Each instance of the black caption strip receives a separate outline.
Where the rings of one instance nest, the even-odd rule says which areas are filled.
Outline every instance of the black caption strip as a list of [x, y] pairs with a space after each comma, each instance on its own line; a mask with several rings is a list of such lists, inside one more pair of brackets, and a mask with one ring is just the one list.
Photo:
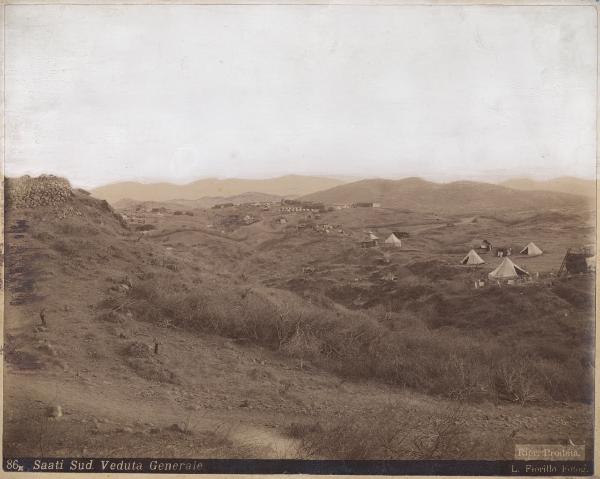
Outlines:
[[3, 464], [3, 469], [8, 472], [115, 473], [150, 473], [205, 474], [313, 474], [321, 475], [330, 474], [381, 475], [444, 475], [537, 476], [593, 476], [593, 462], [589, 461], [409, 461], [372, 460], [356, 461], [332, 460], [242, 460], [214, 459], [201, 460], [189, 459], [152, 459], [76, 458], [6, 458]]

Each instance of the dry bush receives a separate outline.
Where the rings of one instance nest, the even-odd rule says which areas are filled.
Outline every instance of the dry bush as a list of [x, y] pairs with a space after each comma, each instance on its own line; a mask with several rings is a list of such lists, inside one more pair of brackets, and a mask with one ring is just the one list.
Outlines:
[[548, 396], [555, 401], [569, 401], [590, 402], [593, 397], [593, 370], [589, 367], [584, 367], [581, 362], [571, 359], [566, 362], [559, 362], [541, 359], [537, 359], [532, 361], [531, 365], [533, 373]]
[[[533, 401], [556, 400], [590, 401], [592, 397], [590, 355], [594, 345], [584, 342], [592, 323], [583, 313], [566, 321], [562, 312], [566, 302], [544, 288], [528, 288], [526, 295], [518, 289], [500, 288], [466, 293], [458, 289], [453, 293], [441, 292], [428, 285], [412, 283], [390, 303], [391, 307], [352, 311], [309, 304], [299, 296], [269, 292], [228, 284], [211, 283], [210, 287], [194, 287], [173, 273], [167, 273], [137, 281], [128, 297], [133, 303], [127, 307], [140, 319], [157, 324], [220, 335], [260, 345], [315, 364], [349, 378], [379, 380], [429, 394], [464, 400], [501, 399], [526, 404]], [[583, 379], [578, 386], [574, 378]]]
[[51, 241], [55, 239], [55, 236], [50, 233], [46, 231], [41, 231], [37, 232], [33, 232], [32, 237], [42, 242], [47, 242]]
[[34, 351], [20, 350], [14, 350], [10, 351], [6, 351], [5, 354], [6, 361], [19, 369], [29, 370], [32, 369], [42, 369], [45, 362], [42, 355]]
[[78, 252], [78, 247], [73, 241], [69, 241], [64, 239], [58, 239], [52, 243], [51, 247], [56, 251], [66, 256], [75, 256]]
[[165, 382], [175, 384], [179, 384], [181, 381], [177, 374], [169, 369], [158, 361], [151, 358], [142, 358], [134, 357], [132, 358], [128, 358], [126, 362], [136, 374], [145, 379], [160, 382]]
[[565, 300], [576, 308], [582, 310], [588, 309], [594, 306], [595, 297], [593, 289], [577, 287], [573, 285], [565, 283], [559, 283], [551, 289], [558, 296]]
[[531, 363], [531, 358], [526, 357], [512, 358], [507, 357], [500, 361], [495, 370], [495, 383], [497, 394], [502, 398], [517, 402], [523, 405], [540, 398], [541, 394], [541, 388], [534, 369]]
[[300, 449], [304, 457], [311, 458], [358, 460], [431, 459], [445, 459], [469, 456], [471, 442], [460, 405], [452, 406], [445, 412], [432, 416], [423, 412], [397, 404], [389, 404], [381, 409], [341, 415], [327, 423], [301, 424], [292, 423], [288, 429], [288, 435], [300, 440]]
[[127, 345], [123, 353], [127, 356], [135, 358], [147, 358], [151, 356], [151, 348], [146, 344], [138, 341], [134, 341]]
[[57, 223], [57, 232], [62, 235], [75, 236], [95, 236], [99, 234], [99, 230], [95, 227], [87, 224], [78, 223], [71, 221], [64, 221]]

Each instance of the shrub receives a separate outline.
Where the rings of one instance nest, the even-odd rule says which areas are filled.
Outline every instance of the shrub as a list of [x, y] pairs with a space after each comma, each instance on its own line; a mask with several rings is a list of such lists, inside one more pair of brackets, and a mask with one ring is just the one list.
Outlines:
[[586, 290], [563, 283], [554, 286], [552, 290], [554, 293], [568, 302], [579, 310], [591, 309], [594, 305], [594, 293], [593, 289]]
[[[427, 300], [408, 300], [391, 313], [379, 307], [368, 310], [354, 311], [308, 303], [298, 296], [270, 290], [269, 294], [246, 287], [216, 282], [194, 286], [167, 270], [159, 276], [146, 278], [135, 283], [128, 297], [128, 307], [140, 319], [159, 325], [171, 326], [244, 340], [304, 361], [309, 361], [348, 378], [379, 380], [425, 393], [463, 400], [500, 399], [524, 404], [543, 400], [589, 401], [592, 396], [591, 342], [584, 340], [594, 322], [581, 314], [566, 321], [560, 310], [565, 307], [564, 301], [547, 290], [531, 288], [523, 295], [520, 289], [505, 288], [449, 295], [415, 285]], [[121, 314], [105, 312], [105, 320], [121, 320]], [[112, 301], [105, 300], [104, 306], [114, 308]]]
[[58, 252], [66, 256], [75, 256], [78, 250], [76, 245], [72, 241], [68, 241], [63, 239], [58, 239], [52, 243], [52, 248]]
[[333, 419], [327, 424], [292, 424], [288, 429], [289, 435], [300, 440], [300, 448], [304, 455], [311, 458], [343, 459], [347, 460], [442, 459], [453, 457], [469, 457], [470, 443], [467, 439], [467, 429], [460, 406], [453, 406], [446, 411], [433, 415], [426, 415], [422, 412], [396, 404], [390, 404], [380, 409], [348, 414]]
[[151, 349], [147, 344], [135, 341], [128, 345], [125, 349], [125, 355], [136, 358], [146, 358], [151, 356]]

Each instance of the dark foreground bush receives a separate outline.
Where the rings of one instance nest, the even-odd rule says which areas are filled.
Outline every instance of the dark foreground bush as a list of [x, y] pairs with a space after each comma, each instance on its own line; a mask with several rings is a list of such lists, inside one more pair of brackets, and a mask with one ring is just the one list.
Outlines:
[[560, 283], [553, 287], [553, 292], [558, 296], [564, 299], [579, 310], [590, 308], [594, 303], [594, 290], [578, 288], [570, 284]]
[[288, 429], [288, 434], [300, 441], [300, 451], [304, 457], [313, 459], [380, 460], [408, 459], [416, 460], [449, 459], [459, 457], [466, 459], [479, 457], [482, 449], [488, 454], [502, 457], [509, 453], [513, 453], [507, 437], [488, 438], [480, 435], [473, 437], [460, 405], [452, 405], [445, 411], [429, 415], [424, 412], [397, 404], [391, 404], [379, 410], [347, 414], [342, 417], [334, 418], [326, 424], [316, 423], [298, 424], [293, 422]]

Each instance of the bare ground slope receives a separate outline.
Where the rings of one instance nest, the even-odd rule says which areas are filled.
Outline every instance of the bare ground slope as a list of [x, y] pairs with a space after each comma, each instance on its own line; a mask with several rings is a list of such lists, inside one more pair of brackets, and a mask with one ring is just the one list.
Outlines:
[[[529, 328], [530, 352], [538, 355], [544, 346], [547, 367], [557, 358], [579, 363], [587, 359], [593, 345], [585, 343], [591, 329], [585, 284], [570, 283], [557, 293], [548, 285], [524, 299], [519, 290], [500, 292], [473, 302], [470, 288], [472, 271], [455, 267], [472, 235], [486, 233], [519, 243], [536, 235], [536, 241], [549, 255], [529, 260], [528, 268], [546, 271], [556, 268], [565, 245], [589, 234], [585, 219], [567, 215], [562, 224], [533, 218], [531, 213], [504, 218], [479, 218], [479, 225], [460, 217], [437, 218], [397, 211], [343, 211], [330, 213], [325, 221], [342, 224], [345, 232], [335, 237], [294, 228], [295, 217], [286, 225], [275, 225], [272, 214], [263, 213], [260, 223], [221, 231], [216, 213], [199, 209], [193, 217], [149, 216], [156, 229], [144, 235], [126, 227], [106, 204], [77, 191], [62, 203], [31, 208], [13, 207], [7, 211], [5, 350], [5, 455], [171, 457], [464, 458], [511, 458], [514, 443], [591, 442], [592, 407], [586, 397], [586, 378], [570, 386], [571, 396], [539, 390], [528, 401], [477, 390], [465, 383], [454, 396], [417, 364], [440, 368], [446, 354], [456, 359], [457, 369], [444, 370], [448, 378], [469, 366], [466, 346], [484, 340], [511, 353], [523, 328]], [[402, 252], [362, 251], [356, 243], [366, 225], [382, 234], [399, 223], [412, 234]], [[436, 360], [425, 353], [436, 340], [449, 347]], [[395, 270], [401, 279], [390, 285], [379, 278], [385, 268]], [[549, 301], [557, 310], [551, 313], [536, 309], [540, 301]], [[396, 336], [402, 352], [393, 351], [385, 340]], [[47, 408], [62, 407], [62, 418], [49, 417]], [[466, 299], [473, 303], [466, 317], [459, 309]], [[41, 328], [39, 311], [44, 307], [47, 326]], [[380, 298], [397, 299], [390, 311]], [[304, 274], [302, 268], [313, 263], [317, 272]], [[545, 316], [554, 332], [541, 329]], [[347, 437], [334, 448], [331, 437]], [[486, 305], [506, 306], [494, 313]], [[513, 323], [498, 329], [502, 318]], [[152, 353], [156, 338], [160, 354]], [[458, 319], [446, 325], [440, 318]], [[391, 263], [379, 263], [388, 254]]]

